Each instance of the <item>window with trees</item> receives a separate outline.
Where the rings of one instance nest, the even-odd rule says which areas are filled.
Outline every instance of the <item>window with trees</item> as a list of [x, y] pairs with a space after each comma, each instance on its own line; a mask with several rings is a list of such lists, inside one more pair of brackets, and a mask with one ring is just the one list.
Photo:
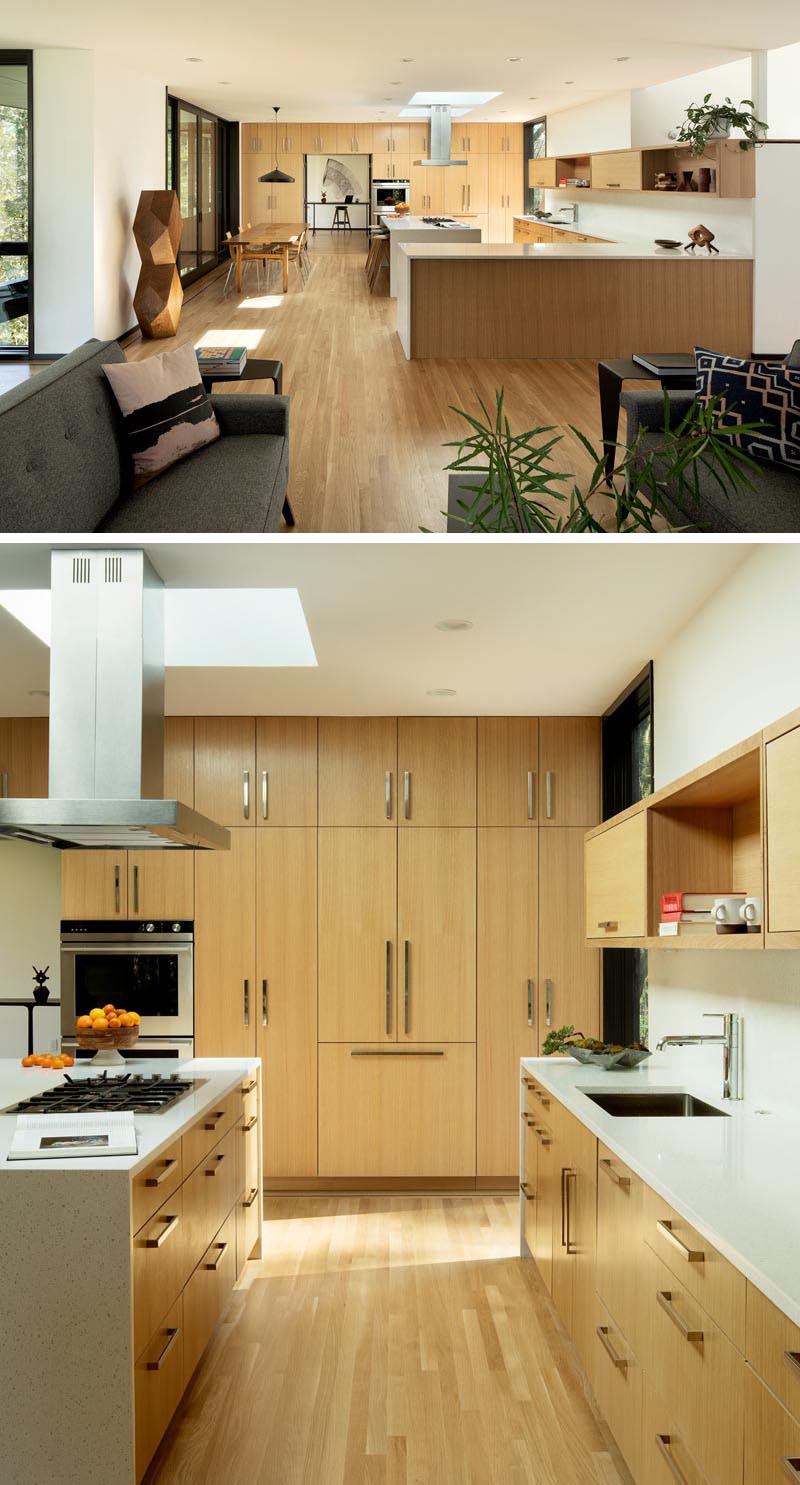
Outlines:
[[0, 51], [0, 354], [24, 354], [32, 351], [32, 270], [31, 217], [32, 104], [31, 90], [32, 60], [31, 53]]

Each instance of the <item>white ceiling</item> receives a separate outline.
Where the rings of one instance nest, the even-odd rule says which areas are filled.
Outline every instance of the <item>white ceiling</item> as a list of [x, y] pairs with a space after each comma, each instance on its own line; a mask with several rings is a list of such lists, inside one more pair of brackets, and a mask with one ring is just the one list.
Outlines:
[[[749, 544], [659, 539], [527, 541], [454, 538], [383, 541], [292, 538], [269, 544], [145, 544], [151, 560], [168, 586], [293, 586], [299, 590], [319, 664], [317, 669], [172, 669], [167, 671], [167, 711], [176, 714], [601, 714], [648, 660], [657, 656], [711, 594], [755, 548]], [[48, 701], [28, 694], [48, 687], [49, 651], [0, 608], [0, 715], [45, 715]], [[0, 546], [0, 588], [49, 586], [49, 548], [11, 541]], [[474, 629], [448, 634], [434, 629], [437, 620], [471, 619]], [[454, 697], [429, 697], [426, 692], [435, 687], [454, 687]]]
[[415, 90], [499, 91], [501, 96], [471, 116], [518, 121], [612, 91], [656, 83], [732, 59], [751, 50], [781, 46], [800, 39], [798, 0], [671, 0], [668, 6], [634, 0], [573, 0], [568, 8], [551, 0], [405, 0], [399, 10], [367, 0], [307, 0], [301, 7], [251, 4], [228, 9], [213, 0], [139, 0], [136, 5], [119, 0], [26, 0], [25, 5], [6, 6], [0, 45], [86, 47], [110, 54], [132, 69], [160, 77], [176, 93], [231, 118], [263, 120], [272, 104], [280, 104], [288, 119], [356, 120], [395, 115]]

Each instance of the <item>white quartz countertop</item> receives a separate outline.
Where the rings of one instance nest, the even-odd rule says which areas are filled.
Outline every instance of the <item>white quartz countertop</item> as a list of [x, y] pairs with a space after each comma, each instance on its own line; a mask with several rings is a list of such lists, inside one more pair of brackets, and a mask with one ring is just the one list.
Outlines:
[[420, 215], [404, 214], [397, 216], [393, 216], [387, 213], [382, 213], [382, 220], [390, 233], [413, 231], [427, 235], [440, 236], [453, 232], [471, 232], [477, 235], [480, 231], [480, 227], [468, 220], [464, 221], [453, 219], [451, 225], [442, 227], [426, 221]]
[[[0, 1170], [3, 1174], [35, 1170], [41, 1173], [93, 1171], [134, 1173], [169, 1144], [214, 1103], [239, 1085], [244, 1075], [260, 1066], [260, 1059], [190, 1059], [182, 1062], [128, 1058], [124, 1068], [111, 1067], [107, 1069], [109, 1077], [126, 1072], [166, 1075], [174, 1072], [205, 1081], [201, 1085], [160, 1113], [134, 1116], [138, 1150], [137, 1155], [51, 1159], [10, 1162], [6, 1159], [16, 1125], [16, 1114], [0, 1113]], [[64, 1082], [64, 1072], [22, 1067], [16, 1060], [0, 1059], [0, 1109], [5, 1109], [35, 1093]], [[81, 1062], [68, 1070], [71, 1078], [93, 1077], [103, 1070]]]
[[697, 249], [694, 253], [659, 248], [654, 245], [626, 243], [573, 243], [569, 241], [554, 243], [507, 243], [440, 241], [398, 242], [399, 251], [412, 260], [443, 258], [517, 260], [575, 259], [585, 262], [595, 260], [656, 260], [689, 263], [703, 261], [750, 261], [753, 255], [721, 251], [716, 256]]
[[[800, 1117], [762, 1111], [747, 1102], [727, 1102], [676, 1077], [667, 1057], [660, 1066], [648, 1063], [626, 1073], [608, 1073], [561, 1058], [524, 1058], [521, 1065], [615, 1154], [684, 1217], [794, 1323], [800, 1326], [800, 1266], [797, 1247], [800, 1236], [800, 1184], [796, 1176]], [[588, 1091], [641, 1092], [650, 1089], [689, 1091], [724, 1110], [730, 1117], [662, 1118], [628, 1118], [610, 1115], [584, 1095]]]

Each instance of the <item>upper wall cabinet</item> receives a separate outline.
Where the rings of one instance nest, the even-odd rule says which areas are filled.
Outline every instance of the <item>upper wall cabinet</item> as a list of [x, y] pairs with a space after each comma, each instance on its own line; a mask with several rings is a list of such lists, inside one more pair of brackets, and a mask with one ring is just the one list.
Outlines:
[[647, 934], [647, 815], [643, 810], [632, 817], [595, 834], [585, 842], [585, 900], [586, 936], [588, 940], [612, 941], [616, 939], [644, 939]]
[[792, 934], [796, 937], [786, 946], [800, 946], [800, 716], [796, 726], [780, 735], [767, 738], [765, 749], [767, 834], [768, 947], [780, 947], [782, 939]]
[[311, 826], [317, 824], [317, 720], [309, 717], [258, 717], [256, 724], [256, 821], [259, 826]]
[[338, 147], [337, 136], [337, 125], [328, 123], [304, 123], [301, 127], [301, 147], [303, 153], [335, 153]]
[[489, 153], [513, 154], [523, 156], [523, 124], [489, 124], [487, 129]]
[[0, 723], [0, 797], [18, 797], [43, 798], [48, 796], [48, 718], [1, 718]]
[[254, 826], [256, 821], [255, 776], [256, 753], [255, 742], [255, 720], [251, 718], [197, 717], [195, 721], [195, 807], [201, 813], [227, 827]]
[[538, 812], [539, 725], [538, 718], [516, 717], [480, 717], [477, 724], [478, 750], [478, 820], [479, 826], [511, 826], [536, 827]]
[[398, 814], [400, 826], [474, 826], [476, 822], [476, 771], [477, 727], [475, 718], [403, 718], [398, 720], [398, 772], [402, 793]]
[[375, 126], [371, 124], [357, 123], [336, 125], [337, 147], [337, 152], [344, 154], [350, 154], [371, 153], [373, 148], [373, 137]]
[[325, 717], [319, 719], [319, 826], [394, 826], [397, 822], [397, 722], [395, 718]]
[[539, 822], [542, 826], [593, 826], [600, 821], [600, 719], [591, 717], [542, 717], [540, 727]]
[[590, 176], [593, 189], [635, 191], [642, 192], [642, 152], [635, 150], [624, 150], [595, 155], [591, 155]]

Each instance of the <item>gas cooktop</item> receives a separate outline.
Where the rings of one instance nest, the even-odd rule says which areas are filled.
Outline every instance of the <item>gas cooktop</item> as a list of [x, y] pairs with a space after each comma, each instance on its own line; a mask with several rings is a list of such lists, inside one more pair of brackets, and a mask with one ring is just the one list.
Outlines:
[[63, 1083], [34, 1094], [29, 1098], [0, 1111], [4, 1113], [67, 1114], [90, 1112], [118, 1112], [129, 1111], [139, 1114], [160, 1113], [191, 1092], [203, 1086], [206, 1081], [173, 1073], [167, 1075], [131, 1073], [110, 1076], [105, 1072], [98, 1076], [74, 1078], [65, 1072]]

